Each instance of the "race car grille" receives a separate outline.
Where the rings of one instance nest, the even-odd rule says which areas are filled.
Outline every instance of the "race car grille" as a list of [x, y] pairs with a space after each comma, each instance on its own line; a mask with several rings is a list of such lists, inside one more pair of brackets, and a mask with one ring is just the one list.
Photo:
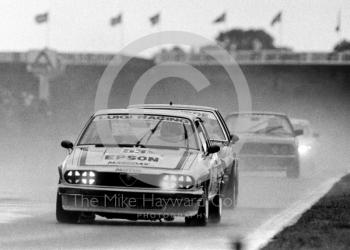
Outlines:
[[105, 186], [122, 187], [129, 187], [150, 188], [159, 187], [160, 179], [159, 175], [132, 174], [122, 173], [104, 172], [86, 171], [77, 170], [75, 171], [67, 171], [64, 176], [66, 181], [71, 184], [84, 184]]
[[159, 187], [159, 177], [154, 175], [137, 175], [122, 173], [99, 172], [98, 172], [97, 174], [96, 181], [96, 185], [106, 186], [123, 187], [131, 187], [148, 188], [152, 188]]
[[243, 146], [240, 152], [242, 154], [246, 154], [267, 155], [283, 155], [281, 156], [290, 155], [294, 155], [295, 153], [295, 148], [293, 145], [289, 144], [285, 144], [267, 143], [256, 143], [248, 142], [243, 145]]

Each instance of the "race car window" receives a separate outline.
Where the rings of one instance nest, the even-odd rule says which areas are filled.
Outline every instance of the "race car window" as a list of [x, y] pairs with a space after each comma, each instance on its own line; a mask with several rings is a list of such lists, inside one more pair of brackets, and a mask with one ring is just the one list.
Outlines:
[[134, 146], [149, 147], [172, 148], [181, 148], [198, 149], [198, 145], [194, 131], [193, 123], [187, 118], [169, 116], [138, 114], [111, 114], [96, 116], [87, 127], [80, 139], [78, 145], [113, 146]]
[[[213, 112], [207, 111], [198, 110], [178, 109], [174, 108], [174, 110], [180, 111], [185, 113], [189, 113], [201, 118], [208, 133], [209, 139], [214, 141], [218, 141], [220, 142], [229, 140], [226, 135], [225, 131], [225, 127], [223, 127], [222, 123], [221, 123], [219, 118], [215, 116]], [[166, 109], [164, 108], [158, 108], [161, 109]]]
[[282, 116], [271, 115], [263, 114], [236, 114], [227, 118], [226, 122], [230, 130], [234, 133], [241, 133], [260, 134], [273, 135], [278, 136], [289, 135], [293, 135], [293, 130], [287, 119]]
[[221, 141], [227, 141], [227, 139], [225, 136], [223, 129], [224, 129], [220, 124], [220, 123], [217, 118], [212, 112], [200, 111], [187, 111], [201, 118], [208, 134], [210, 140]]
[[203, 127], [201, 122], [197, 121], [196, 122], [196, 126], [198, 130], [198, 133], [203, 152], [207, 152], [208, 150], [208, 141], [204, 138], [208, 138], [206, 137], [208, 136], [204, 128]]

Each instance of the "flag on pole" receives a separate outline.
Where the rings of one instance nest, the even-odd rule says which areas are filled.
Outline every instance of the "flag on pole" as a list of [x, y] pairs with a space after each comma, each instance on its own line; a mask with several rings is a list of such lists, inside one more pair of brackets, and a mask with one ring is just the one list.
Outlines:
[[40, 24], [48, 22], [49, 17], [49, 13], [47, 12], [43, 13], [42, 13], [35, 16], [35, 22], [38, 24]]
[[120, 14], [116, 16], [111, 18], [110, 20], [110, 24], [111, 26], [115, 26], [122, 23], [122, 14]]
[[282, 11], [281, 11], [279, 12], [278, 12], [274, 18], [272, 20], [270, 24], [272, 26], [273, 26], [277, 23], [281, 22], [282, 20]]
[[215, 19], [213, 20], [213, 24], [221, 23], [226, 21], [226, 12], [225, 12], [219, 16]]
[[339, 10], [337, 17], [337, 23], [335, 29], [335, 30], [338, 34], [341, 30], [341, 11]]
[[160, 21], [160, 13], [158, 13], [153, 16], [149, 18], [151, 25], [153, 26], [157, 25]]

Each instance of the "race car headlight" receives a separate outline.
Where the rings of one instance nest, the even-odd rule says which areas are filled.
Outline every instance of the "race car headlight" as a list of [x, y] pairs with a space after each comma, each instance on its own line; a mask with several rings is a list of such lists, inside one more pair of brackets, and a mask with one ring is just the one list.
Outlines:
[[300, 155], [304, 155], [308, 153], [308, 152], [311, 148], [311, 147], [310, 145], [306, 145], [302, 144], [298, 146], [298, 152]]
[[83, 184], [90, 185], [95, 184], [95, 179], [96, 175], [95, 172], [91, 171], [87, 171], [75, 170], [73, 171], [71, 170], [65, 173], [65, 179], [68, 183], [73, 184]]
[[160, 183], [160, 187], [163, 189], [188, 189], [193, 187], [193, 184], [194, 182], [192, 177], [187, 175], [164, 175], [161, 179]]

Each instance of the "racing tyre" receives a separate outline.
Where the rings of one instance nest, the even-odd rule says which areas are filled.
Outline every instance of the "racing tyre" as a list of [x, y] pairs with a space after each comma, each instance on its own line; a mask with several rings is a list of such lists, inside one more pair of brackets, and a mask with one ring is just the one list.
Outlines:
[[186, 217], [185, 216], [185, 221], [186, 225], [191, 226], [204, 226], [207, 224], [209, 211], [209, 204], [208, 200], [203, 200], [199, 209], [197, 215]]
[[223, 202], [224, 207], [227, 208], [232, 209], [236, 207], [238, 198], [238, 172], [236, 167], [234, 166], [233, 165], [232, 170], [228, 181], [225, 185], [224, 201]]
[[287, 166], [286, 174], [287, 178], [298, 178], [300, 174], [300, 164], [298, 159], [294, 160], [293, 161], [289, 166]]
[[212, 223], [219, 223], [221, 219], [222, 211], [222, 198], [220, 194], [218, 193], [210, 203], [209, 206], [209, 221]]
[[76, 212], [68, 211], [63, 210], [62, 205], [62, 196], [58, 193], [57, 192], [56, 207], [56, 218], [58, 222], [63, 223], [77, 223], [79, 220], [80, 216], [80, 212]]

